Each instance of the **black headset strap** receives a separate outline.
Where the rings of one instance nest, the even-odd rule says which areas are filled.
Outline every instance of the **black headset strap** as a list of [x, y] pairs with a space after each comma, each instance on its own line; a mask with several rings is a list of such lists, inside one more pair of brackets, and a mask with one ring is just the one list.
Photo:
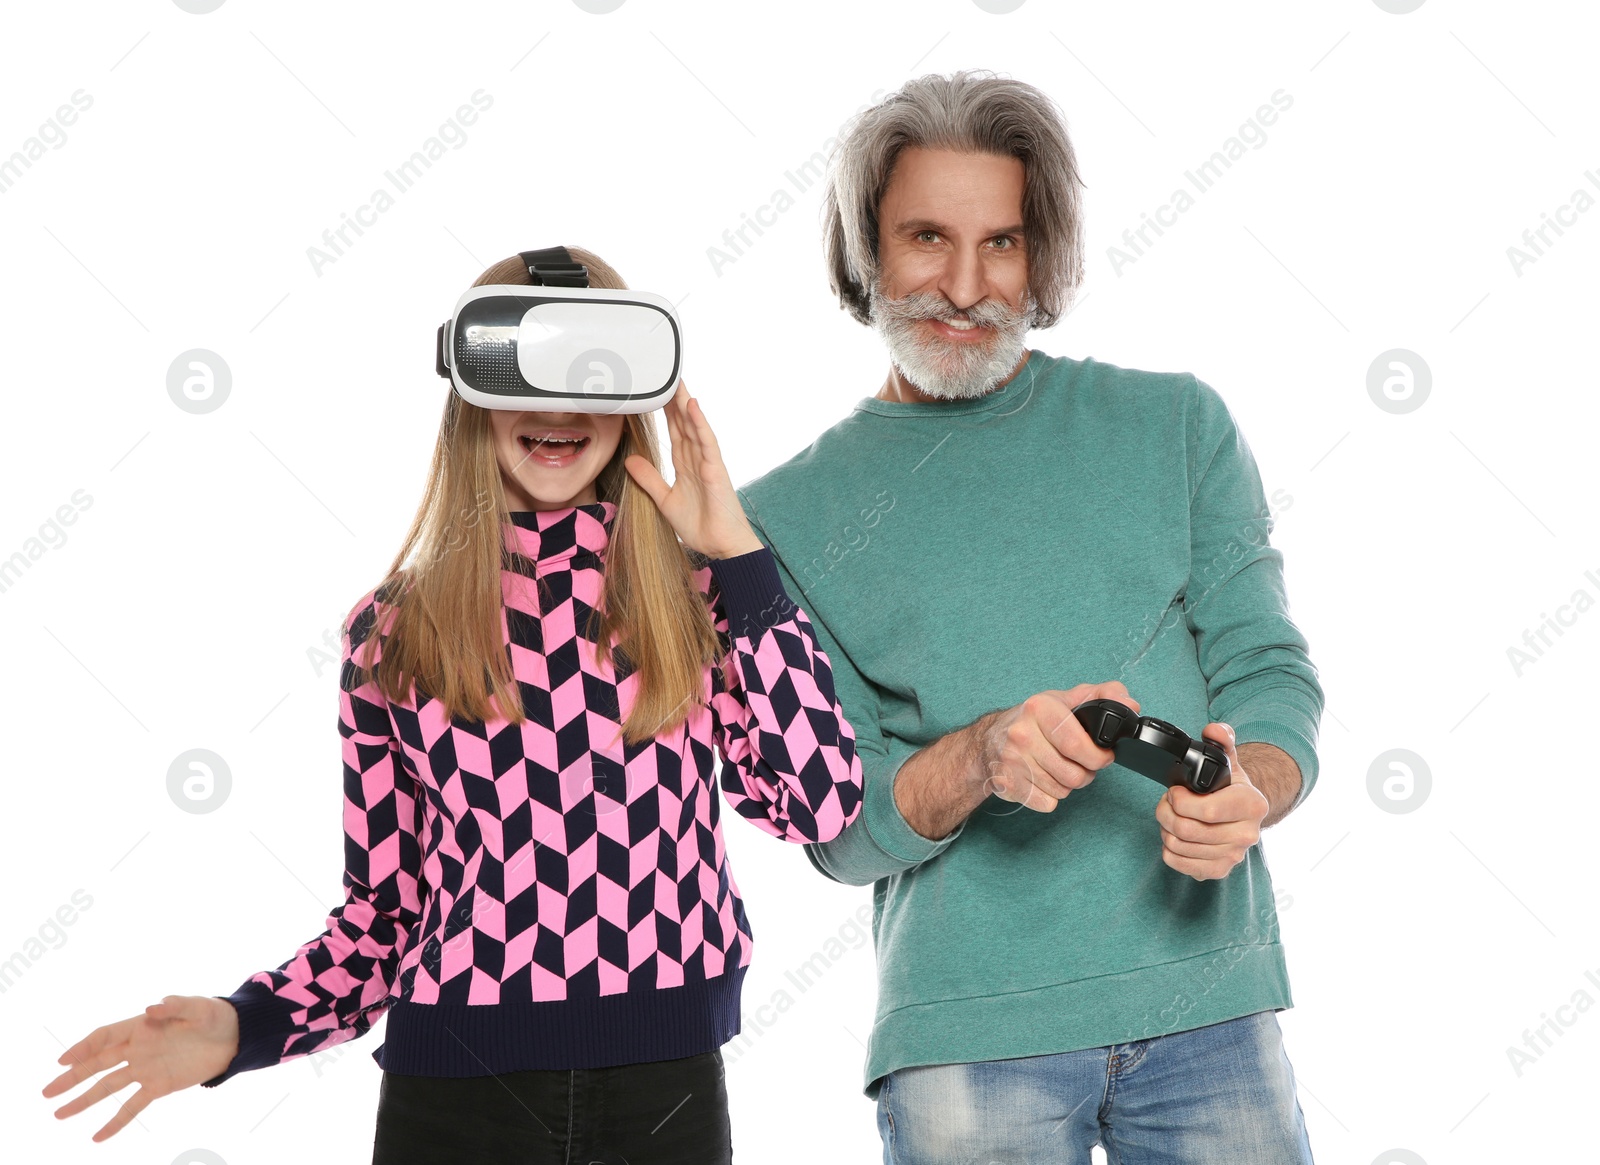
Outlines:
[[589, 287], [587, 267], [574, 261], [563, 245], [521, 252], [519, 256], [528, 270], [533, 285], [569, 287]]

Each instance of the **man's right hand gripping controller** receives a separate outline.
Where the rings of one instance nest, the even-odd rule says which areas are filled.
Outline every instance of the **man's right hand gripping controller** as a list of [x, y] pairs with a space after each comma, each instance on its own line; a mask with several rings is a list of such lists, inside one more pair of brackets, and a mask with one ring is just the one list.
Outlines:
[[1049, 690], [1037, 693], [1015, 707], [992, 714], [982, 738], [982, 760], [987, 792], [1039, 812], [1049, 812], [1073, 790], [1090, 784], [1097, 771], [1115, 760], [1113, 750], [1093, 740], [1087, 725], [1073, 711], [1089, 702], [1110, 701], [1136, 712], [1139, 706], [1119, 681], [1080, 685], [1068, 690]]

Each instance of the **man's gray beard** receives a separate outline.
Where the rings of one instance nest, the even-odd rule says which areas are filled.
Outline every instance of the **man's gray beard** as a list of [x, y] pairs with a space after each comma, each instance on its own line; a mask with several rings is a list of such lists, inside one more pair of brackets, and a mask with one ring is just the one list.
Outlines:
[[936, 292], [913, 293], [896, 301], [885, 297], [875, 282], [869, 290], [869, 303], [874, 325], [885, 339], [893, 365], [906, 380], [928, 395], [945, 400], [973, 399], [988, 393], [1017, 366], [1024, 349], [1024, 340], [1034, 318], [1030, 298], [1019, 311], [1000, 301], [985, 299], [965, 310], [968, 319], [979, 325], [991, 325], [995, 333], [982, 345], [946, 340], [926, 334], [919, 321], [930, 318], [948, 320], [957, 310], [945, 296]]

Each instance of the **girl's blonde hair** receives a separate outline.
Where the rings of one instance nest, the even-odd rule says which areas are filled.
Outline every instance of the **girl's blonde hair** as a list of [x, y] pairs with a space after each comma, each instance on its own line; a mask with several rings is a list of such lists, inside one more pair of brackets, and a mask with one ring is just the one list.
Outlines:
[[[501, 572], [505, 565], [504, 528], [510, 519], [488, 411], [466, 401], [452, 390], [448, 392], [423, 499], [377, 595], [393, 613], [383, 636], [378, 686], [388, 699], [402, 703], [414, 682], [452, 714], [477, 722], [501, 716], [517, 725], [527, 719], [502, 632]], [[660, 469], [662, 462], [652, 414], [628, 413], [615, 454], [593, 482], [598, 499], [618, 505], [606, 551], [602, 597], [588, 632], [620, 675], [627, 660], [638, 674], [637, 689], [622, 730], [629, 746], [677, 727], [703, 698], [706, 667], [724, 655], [706, 603], [690, 575], [706, 558], [684, 546], [653, 501], [624, 468], [624, 458], [638, 453]], [[567, 247], [574, 261], [587, 265], [591, 288], [626, 289], [626, 284], [612, 267], [585, 248]], [[473, 284], [532, 284], [526, 266], [516, 256], [491, 265]], [[358, 668], [371, 680], [377, 631], [374, 626]]]

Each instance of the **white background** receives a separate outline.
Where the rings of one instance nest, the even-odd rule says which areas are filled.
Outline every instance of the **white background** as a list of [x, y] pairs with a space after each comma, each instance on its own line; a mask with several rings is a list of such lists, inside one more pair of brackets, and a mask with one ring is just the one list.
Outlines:
[[[290, 956], [342, 898], [336, 672], [309, 654], [388, 565], [419, 498], [446, 389], [431, 368], [435, 327], [484, 266], [528, 247], [579, 243], [677, 304], [687, 335], [687, 370], [740, 485], [787, 458], [883, 383], [885, 351], [827, 292], [819, 239], [820, 184], [798, 195], [789, 180], [859, 107], [920, 73], [988, 67], [1042, 87], [1062, 105], [1087, 186], [1088, 276], [1078, 310], [1029, 342], [1049, 353], [1200, 376], [1223, 394], [1251, 443], [1267, 488], [1293, 498], [1276, 519], [1293, 610], [1327, 689], [1318, 788], [1268, 839], [1296, 1006], [1280, 1015], [1318, 1162], [1402, 1161], [1596, 1160], [1590, 1120], [1600, 1034], [1600, 977], [1591, 863], [1600, 546], [1594, 518], [1594, 325], [1600, 213], [1586, 211], [1518, 272], [1507, 249], [1600, 179], [1593, 16], [1584, 4], [1443, 3], [1392, 15], [1367, 0], [1301, 5], [1024, 5], [1005, 15], [962, 1], [771, 6], [629, 3], [602, 15], [569, 4], [229, 3], [201, 16], [162, 0], [7, 8], [0, 85], [0, 159], [23, 146], [80, 89], [93, 103], [0, 197], [7, 405], [0, 559], [51, 543], [1, 595], [9, 800], [0, 960], [33, 946], [0, 993], [7, 1158], [168, 1163], [199, 1147], [229, 1163], [369, 1159], [382, 1028], [330, 1052], [160, 1100], [105, 1145], [90, 1143], [116, 1101], [60, 1123], [40, 1093], [65, 1045], [168, 994], [220, 994]], [[788, 848], [730, 818], [724, 830], [757, 937], [742, 1045], [729, 1067], [735, 1139], [743, 1161], [876, 1160], [880, 1149], [859, 1076], [874, 1003], [873, 956], [853, 921], [871, 891], [831, 884]], [[1120, 272], [1108, 252], [1279, 89], [1294, 103], [1176, 224]], [[419, 181], [319, 273], [307, 253], [480, 88], [494, 103]], [[167, 767], [191, 747], [224, 757], [233, 788], [217, 812], [183, 813], [167, 794]], [[195, 416], [168, 397], [167, 367], [191, 347], [217, 352], [233, 374], [224, 406]], [[1431, 395], [1405, 415], [1379, 409], [1366, 387], [1373, 359], [1393, 347], [1414, 351], [1431, 370]], [[1426, 760], [1432, 791], [1411, 813], [1385, 812], [1368, 788], [1374, 758], [1401, 747]], [[1507, 651], [1559, 608], [1571, 625], [1518, 674]], [[842, 933], [846, 952], [804, 993], [785, 977]], [[772, 224], [719, 269], [708, 251], [758, 211]], [[1561, 1035], [1518, 1074], [1507, 1051], [1547, 1020]], [[81, 489], [92, 501], [60, 539], [47, 523]], [[996, 522], [1029, 522], [1029, 498], [995, 496]], [[67, 927], [46, 925], [80, 889], [93, 902]], [[791, 1008], [757, 1018], [781, 988]], [[785, 188], [794, 208], [762, 213]]]

